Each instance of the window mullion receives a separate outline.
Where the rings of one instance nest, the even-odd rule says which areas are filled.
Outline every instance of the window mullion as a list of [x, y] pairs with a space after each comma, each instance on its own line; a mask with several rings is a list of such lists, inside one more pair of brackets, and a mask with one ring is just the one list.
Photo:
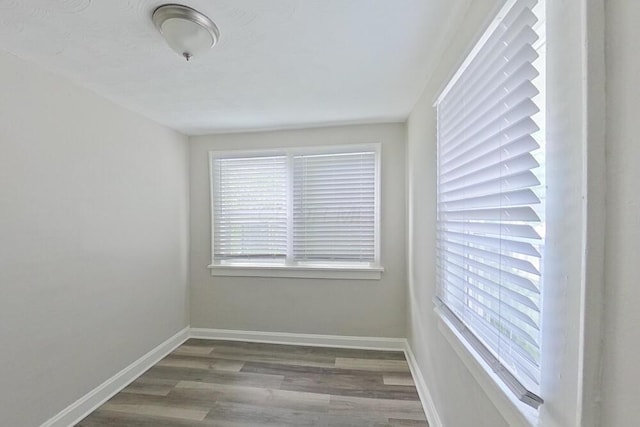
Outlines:
[[287, 154], [287, 177], [286, 175], [287, 189], [286, 199], [287, 205], [287, 240], [286, 265], [295, 265], [293, 251], [294, 232], [293, 215], [293, 180], [294, 176], [293, 167], [293, 154], [289, 151]]

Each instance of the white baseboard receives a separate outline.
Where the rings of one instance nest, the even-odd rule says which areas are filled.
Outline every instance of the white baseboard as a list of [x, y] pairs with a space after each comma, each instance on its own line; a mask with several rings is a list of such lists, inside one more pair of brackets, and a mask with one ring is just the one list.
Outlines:
[[66, 427], [74, 425], [110, 398], [132, 382], [143, 373], [176, 348], [189, 338], [189, 328], [187, 327], [177, 333], [119, 372], [41, 425], [41, 427]]
[[442, 427], [443, 425], [437, 411], [430, 392], [427, 386], [414, 354], [407, 340], [405, 340], [405, 345], [404, 352], [408, 363], [426, 416], [430, 427]]
[[406, 339], [401, 338], [359, 337], [349, 336], [327, 335], [272, 332], [212, 329], [195, 328], [191, 328], [190, 338], [256, 342], [260, 343], [283, 344], [328, 347], [394, 351], [404, 351]]

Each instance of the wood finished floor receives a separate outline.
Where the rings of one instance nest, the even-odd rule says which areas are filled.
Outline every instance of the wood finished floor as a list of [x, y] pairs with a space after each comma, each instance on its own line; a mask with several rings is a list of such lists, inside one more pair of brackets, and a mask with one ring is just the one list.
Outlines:
[[374, 351], [190, 339], [79, 423], [83, 427], [114, 426], [126, 427], [207, 426], [234, 427], [267, 426], [375, 427], [428, 426], [404, 355], [400, 352]]

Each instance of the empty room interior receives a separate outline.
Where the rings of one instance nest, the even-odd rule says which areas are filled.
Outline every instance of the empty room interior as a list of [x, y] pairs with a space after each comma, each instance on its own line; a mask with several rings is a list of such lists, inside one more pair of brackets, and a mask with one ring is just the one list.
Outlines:
[[640, 261], [640, 142], [636, 125], [640, 116], [640, 2], [625, 0], [188, 0], [178, 4], [152, 0], [0, 0], [0, 427], [320, 426], [325, 427], [630, 427], [640, 425], [640, 289], [634, 264]]

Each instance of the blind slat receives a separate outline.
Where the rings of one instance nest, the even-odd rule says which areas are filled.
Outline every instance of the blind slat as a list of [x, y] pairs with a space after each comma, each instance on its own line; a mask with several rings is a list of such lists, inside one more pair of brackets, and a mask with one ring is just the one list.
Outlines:
[[505, 126], [498, 132], [485, 138], [477, 138], [465, 145], [458, 146], [447, 153], [440, 153], [439, 158], [440, 163], [444, 165], [448, 162], [474, 149], [479, 149], [479, 147], [489, 148], [489, 151], [500, 147], [505, 144], [518, 138], [524, 137], [532, 134], [539, 130], [536, 122], [529, 117], [514, 123], [505, 123]]
[[442, 231], [450, 231], [475, 234], [488, 235], [497, 235], [503, 237], [518, 237], [532, 239], [540, 239], [541, 237], [531, 225], [518, 224], [475, 222], [452, 222], [442, 221], [437, 228]]
[[[479, 287], [473, 288], [477, 296], [473, 297], [478, 303], [490, 309], [495, 312], [506, 311], [510, 316], [535, 330], [539, 330], [539, 326], [538, 322], [528, 315], [523, 312], [519, 307], [510, 305], [499, 297]], [[467, 285], [465, 280], [451, 273], [444, 282], [448, 285], [452, 285], [462, 292], [466, 293], [467, 289]]]
[[535, 284], [530, 280], [517, 274], [511, 273], [503, 268], [491, 266], [490, 264], [478, 261], [466, 256], [459, 255], [445, 249], [441, 251], [444, 259], [462, 268], [472, 268], [483, 273], [487, 278], [499, 281], [502, 286], [506, 284], [516, 286], [533, 293], [539, 293], [539, 291]]
[[491, 251], [457, 243], [451, 241], [443, 242], [444, 251], [452, 252], [465, 257], [469, 255], [474, 256], [483, 260], [504, 265], [510, 268], [521, 270], [525, 272], [540, 276], [540, 272], [530, 261], [520, 259], [497, 252]]
[[538, 222], [541, 220], [532, 207], [525, 207], [498, 208], [482, 209], [472, 209], [453, 211], [442, 211], [442, 217], [445, 221], [456, 220], [471, 220], [494, 221], [519, 221]]
[[529, 153], [539, 148], [539, 144], [532, 137], [521, 138], [511, 142], [505, 142], [501, 144], [492, 151], [490, 146], [485, 146], [482, 153], [473, 153], [471, 158], [455, 159], [456, 161], [446, 165], [442, 165], [441, 169], [443, 177], [445, 176], [449, 179], [453, 179], [488, 167], [493, 166], [510, 159], [516, 158], [526, 153]]
[[494, 207], [505, 207], [521, 205], [531, 205], [540, 203], [539, 198], [530, 188], [520, 190], [500, 193], [451, 201], [445, 201], [441, 202], [441, 208], [448, 212], [455, 211], [458, 209], [468, 209]]
[[538, 162], [532, 154], [528, 153], [511, 159], [508, 159], [500, 163], [456, 178], [449, 181], [443, 179], [441, 183], [443, 191], [449, 191], [464, 188], [468, 186], [478, 185], [490, 181], [506, 178], [526, 172], [536, 168], [540, 166]]
[[440, 264], [441, 272], [446, 272], [451, 270], [456, 271], [459, 277], [467, 277], [478, 283], [475, 285], [480, 284], [487, 287], [487, 289], [491, 289], [502, 298], [513, 303], [514, 307], [518, 306], [515, 304], [520, 304], [535, 313], [539, 313], [540, 310], [536, 302], [532, 297], [515, 291], [509, 288], [504, 288], [499, 283], [479, 275], [471, 271], [468, 271], [457, 265], [448, 263], [446, 264]]
[[539, 258], [541, 257], [540, 253], [531, 243], [514, 240], [508, 240], [510, 239], [475, 235], [448, 231], [444, 231], [440, 233], [440, 238], [444, 240], [451, 240], [455, 242], [474, 244], [481, 248], [486, 248], [497, 249], [503, 251], [507, 251]]
[[440, 192], [440, 201], [445, 201], [458, 200], [465, 197], [474, 197], [492, 194], [497, 194], [503, 191], [510, 191], [523, 188], [537, 187], [541, 183], [530, 169], [518, 174], [483, 182], [476, 184], [461, 187], [446, 191]]

